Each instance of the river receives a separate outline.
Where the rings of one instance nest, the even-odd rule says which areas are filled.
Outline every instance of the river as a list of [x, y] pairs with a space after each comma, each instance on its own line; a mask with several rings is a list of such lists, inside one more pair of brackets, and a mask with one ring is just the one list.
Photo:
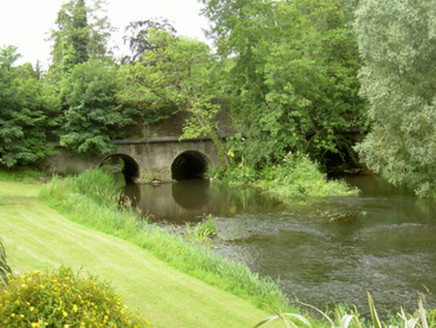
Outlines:
[[401, 305], [412, 313], [417, 306], [417, 292], [426, 294], [426, 307], [433, 308], [436, 304], [435, 294], [436, 290], [436, 200], [417, 200], [409, 190], [392, 186], [376, 176], [349, 176], [347, 181], [362, 190], [360, 197], [352, 197], [298, 200], [286, 205], [271, 197], [249, 188], [216, 185], [205, 180], [196, 180], [156, 186], [142, 185], [126, 186], [126, 193], [135, 200], [132, 204], [153, 220], [162, 224], [183, 225], [187, 222], [198, 223], [208, 214], [212, 214], [220, 232], [214, 239], [214, 251], [225, 257], [245, 264], [253, 271], [273, 278], [290, 297], [313, 305], [324, 310], [328, 305], [340, 303], [355, 304], [361, 313], [368, 311], [366, 291], [370, 291], [381, 314], [398, 313]]

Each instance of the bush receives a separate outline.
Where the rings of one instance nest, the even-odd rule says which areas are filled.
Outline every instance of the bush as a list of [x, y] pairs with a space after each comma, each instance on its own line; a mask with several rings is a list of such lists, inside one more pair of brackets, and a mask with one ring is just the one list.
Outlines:
[[66, 267], [62, 267], [51, 273], [42, 273], [38, 271], [33, 271], [9, 280], [8, 287], [1, 292], [0, 299], [0, 325], [4, 327], [106, 327], [150, 327], [148, 321], [127, 310], [119, 295], [113, 292], [108, 283], [97, 283], [93, 277], [85, 278], [73, 273], [71, 269]]
[[212, 178], [225, 183], [234, 184], [241, 184], [248, 183], [256, 181], [256, 175], [257, 173], [255, 169], [242, 163], [237, 164], [233, 163], [230, 167], [222, 169], [213, 170], [209, 173]]
[[233, 184], [247, 184], [267, 191], [285, 201], [290, 198], [296, 198], [304, 196], [319, 197], [354, 196], [358, 194], [358, 190], [352, 188], [342, 181], [328, 180], [326, 174], [321, 172], [319, 166], [306, 155], [293, 154], [289, 153], [280, 164], [270, 165], [258, 170], [240, 163], [211, 173], [214, 178], [221, 182]]
[[318, 165], [309, 159], [309, 157], [304, 155], [292, 155], [290, 152], [283, 160], [283, 162], [275, 166], [264, 168], [260, 173], [260, 180], [256, 185], [282, 198], [306, 196], [318, 197], [357, 196], [358, 190], [352, 188], [342, 181], [328, 180], [326, 174], [322, 173]]

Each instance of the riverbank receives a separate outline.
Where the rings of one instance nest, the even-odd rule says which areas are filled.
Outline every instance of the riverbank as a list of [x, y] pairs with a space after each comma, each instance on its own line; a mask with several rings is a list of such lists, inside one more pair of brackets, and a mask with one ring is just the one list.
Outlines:
[[10, 181], [0, 181], [0, 202], [1, 206], [0, 217], [1, 222], [0, 235], [4, 242], [7, 252], [9, 264], [17, 274], [36, 269], [43, 271], [64, 264], [76, 270], [88, 271], [103, 280], [109, 280], [116, 291], [123, 294], [125, 303], [133, 310], [137, 309], [156, 327], [250, 327], [269, 315], [252, 304], [240, 298], [182, 272], [159, 260], [146, 250], [120, 238], [96, 231], [73, 222], [37, 198], [42, 185]]
[[[0, 228], [0, 235], [4, 240], [9, 254], [11, 267], [19, 272], [34, 269], [44, 270], [61, 264], [88, 271], [100, 278], [110, 280], [115, 289], [125, 295], [125, 302], [133, 309], [137, 309], [157, 327], [170, 327], [176, 325], [180, 327], [251, 327], [270, 314], [261, 309], [264, 302], [273, 309], [290, 312], [294, 317], [298, 310], [291, 309], [274, 282], [260, 277], [243, 266], [232, 263], [212, 254], [203, 248], [186, 242], [182, 239], [144, 221], [139, 220], [130, 212], [114, 205], [114, 188], [110, 189], [111, 182], [97, 172], [89, 172], [78, 176], [61, 179], [55, 178], [51, 183], [43, 188], [44, 199], [51, 204], [51, 208], [37, 197], [41, 189], [40, 185], [11, 181], [0, 181], [0, 219], [3, 224]], [[346, 327], [370, 327], [369, 323], [346, 314], [346, 308], [339, 307], [330, 313], [338, 321], [352, 319]], [[331, 326], [314, 319], [310, 319], [313, 328]], [[311, 314], [304, 314], [308, 318], [314, 318], [316, 313], [309, 308]], [[429, 317], [432, 325], [436, 313], [431, 311]], [[280, 321], [274, 321], [272, 326], [280, 326]], [[394, 322], [401, 328], [398, 317]]]

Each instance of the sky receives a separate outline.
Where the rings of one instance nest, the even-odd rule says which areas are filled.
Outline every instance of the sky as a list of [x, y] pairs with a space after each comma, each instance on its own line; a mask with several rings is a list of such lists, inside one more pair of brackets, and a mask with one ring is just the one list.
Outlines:
[[[27, 62], [34, 64], [38, 61], [46, 69], [50, 62], [50, 52], [51, 42], [46, 41], [51, 30], [55, 28], [55, 21], [62, 4], [69, 0], [0, 0], [0, 48], [12, 45], [18, 47], [18, 52], [23, 56], [17, 61], [17, 65]], [[106, 14], [112, 26], [119, 30], [113, 36], [112, 44], [123, 46], [122, 36], [125, 28], [130, 22], [140, 20], [163, 17], [168, 19], [180, 35], [206, 42], [203, 31], [208, 25], [207, 19], [199, 15], [203, 5], [196, 0], [107, 0]], [[87, 4], [92, 2], [86, 0]]]

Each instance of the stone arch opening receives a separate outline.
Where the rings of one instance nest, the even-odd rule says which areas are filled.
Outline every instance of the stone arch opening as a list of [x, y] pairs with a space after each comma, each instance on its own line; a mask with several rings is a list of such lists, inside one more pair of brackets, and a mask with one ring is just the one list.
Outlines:
[[136, 180], [140, 178], [140, 169], [139, 165], [134, 158], [128, 155], [124, 154], [112, 154], [104, 159], [100, 166], [104, 166], [109, 167], [111, 171], [115, 172], [119, 172], [123, 174], [126, 182], [131, 182]]
[[200, 152], [196, 151], [185, 151], [177, 156], [174, 160], [172, 164], [171, 169], [172, 179], [179, 181], [182, 180], [201, 179], [205, 179], [205, 174], [209, 166], [209, 161], [205, 155]]

